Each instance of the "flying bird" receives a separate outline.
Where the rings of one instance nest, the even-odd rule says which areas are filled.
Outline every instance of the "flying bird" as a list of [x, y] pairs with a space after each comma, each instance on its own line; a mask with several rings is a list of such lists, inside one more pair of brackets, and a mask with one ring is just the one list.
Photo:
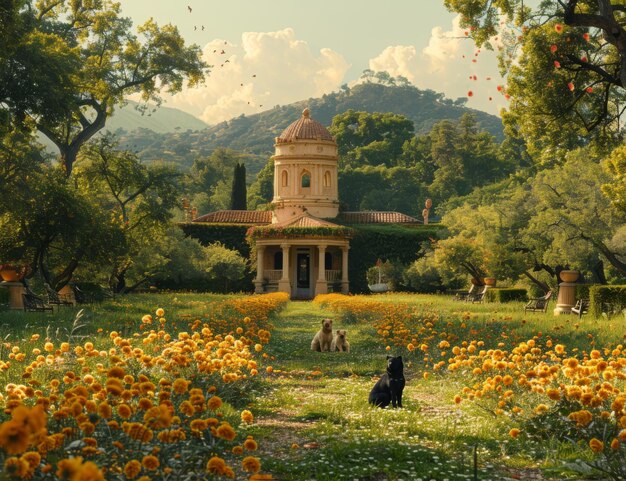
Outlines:
[[194, 26], [194, 31], [197, 31], [197, 26]]
[[256, 77], [256, 74], [253, 74], [252, 77]]
[[205, 27], [203, 24], [202, 26], [202, 31], [206, 30], [205, 29]]
[[228, 59], [224, 61], [226, 62], [224, 63], [228, 63], [231, 61]]
[[192, 7], [188, 5], [187, 7], [190, 14], [192, 11]]
[[223, 49], [222, 49], [220, 53], [222, 55], [226, 53]]

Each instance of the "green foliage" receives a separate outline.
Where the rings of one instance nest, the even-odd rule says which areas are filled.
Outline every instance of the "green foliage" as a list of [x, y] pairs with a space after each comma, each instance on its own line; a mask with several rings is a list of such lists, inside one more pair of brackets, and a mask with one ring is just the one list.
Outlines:
[[580, 299], [589, 299], [590, 297], [590, 288], [593, 287], [593, 284], [576, 284], [576, 292], [575, 296], [577, 300]]
[[[545, 147], [556, 147], [562, 154], [573, 147], [583, 145], [593, 139], [600, 148], [605, 148], [621, 138], [619, 118], [625, 95], [624, 89], [626, 44], [617, 40], [622, 33], [622, 4], [613, 2], [618, 8], [607, 6], [612, 2], [548, 0], [534, 4], [520, 0], [487, 1], [444, 0], [445, 6], [461, 15], [461, 26], [468, 28], [468, 35], [480, 46], [485, 43], [488, 48], [493, 48], [489, 41], [496, 35], [503, 44], [500, 57], [501, 70], [508, 75], [507, 95], [511, 96], [511, 114], [505, 114], [505, 124], [509, 115], [516, 124], [521, 137], [528, 140], [530, 150], [536, 156], [543, 156]], [[556, 152], [552, 148], [548, 160], [553, 162]]]
[[508, 302], [523, 301], [527, 300], [527, 290], [519, 288], [489, 288], [485, 293], [485, 302], [491, 302], [504, 303]]
[[[189, 131], [159, 134], [150, 130], [140, 129], [132, 132], [128, 129], [121, 137], [123, 145], [138, 151], [138, 155], [145, 160], [161, 159], [174, 162], [183, 166], [189, 166], [197, 156], [208, 156], [214, 151], [225, 146], [241, 152], [246, 152], [245, 162], [250, 174], [257, 174], [272, 153], [275, 139], [289, 124], [300, 118], [303, 108], [310, 107], [313, 119], [329, 127], [334, 116], [350, 110], [372, 112], [389, 112], [406, 117], [413, 122], [417, 134], [427, 134], [437, 122], [446, 119], [458, 119], [470, 110], [459, 104], [446, 104], [442, 95], [429, 90], [422, 90], [412, 86], [388, 86], [372, 83], [355, 85], [347, 91], [334, 92], [319, 98], [314, 98], [282, 106], [277, 106], [267, 111], [249, 116], [243, 115], [220, 123], [205, 130]], [[501, 118], [478, 111], [471, 110], [477, 117], [481, 127], [499, 140], [503, 138]]]
[[343, 226], [305, 227], [276, 227], [271, 224], [266, 226], [255, 226], [250, 228], [247, 234], [251, 239], [264, 238], [297, 238], [304, 237], [317, 238], [338, 237], [342, 238], [351, 237], [353, 233], [351, 228]]
[[607, 312], [607, 306], [618, 311], [626, 308], [626, 286], [606, 286], [594, 285], [589, 288], [589, 299], [590, 301], [589, 312], [593, 318], [600, 318], [603, 312]]
[[444, 290], [444, 282], [441, 274], [434, 261], [434, 254], [432, 250], [428, 250], [422, 257], [416, 260], [408, 266], [403, 275], [404, 284], [412, 290], [422, 293], [432, 293]]
[[235, 250], [229, 249], [220, 243], [213, 243], [203, 248], [204, 259], [201, 262], [201, 266], [208, 275], [209, 279], [214, 282], [218, 292], [228, 292], [230, 287], [243, 279], [247, 266], [246, 260]]
[[248, 205], [250, 209], [254, 209], [263, 210], [269, 207], [269, 203], [273, 200], [274, 161], [270, 159], [259, 173], [248, 191]]
[[249, 229], [249, 225], [227, 224], [213, 224], [191, 223], [182, 223], [178, 225], [186, 235], [198, 240], [204, 246], [206, 246], [220, 241], [227, 248], [237, 250], [242, 257], [249, 258], [250, 254], [250, 247], [246, 240], [246, 233]]
[[611, 201], [612, 205], [616, 211], [620, 212], [622, 217], [626, 217], [626, 147], [622, 146], [616, 148], [609, 156], [605, 164], [606, 169], [610, 177], [607, 183], [602, 186], [602, 190]]
[[419, 246], [430, 239], [436, 237], [441, 228], [435, 225], [411, 227], [395, 226], [360, 225], [352, 226], [355, 232], [350, 242], [349, 265], [350, 292], [359, 293], [369, 293], [367, 282], [367, 270], [380, 259], [384, 262], [388, 260], [397, 265], [408, 264], [414, 261], [418, 256]]
[[9, 291], [8, 289], [0, 288], [0, 306], [3, 306], [8, 305], [9, 299]]

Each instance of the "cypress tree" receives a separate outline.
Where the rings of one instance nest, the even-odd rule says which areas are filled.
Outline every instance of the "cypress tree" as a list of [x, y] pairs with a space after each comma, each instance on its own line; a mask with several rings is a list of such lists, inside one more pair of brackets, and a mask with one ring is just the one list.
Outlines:
[[246, 171], [244, 163], [240, 164], [235, 164], [234, 171], [231, 195], [231, 210], [247, 210], [247, 199], [246, 176]]

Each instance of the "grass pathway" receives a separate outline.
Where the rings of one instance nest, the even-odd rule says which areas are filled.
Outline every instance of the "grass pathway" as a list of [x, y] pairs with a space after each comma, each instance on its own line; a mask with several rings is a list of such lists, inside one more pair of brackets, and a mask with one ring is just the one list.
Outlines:
[[401, 480], [410, 481], [474, 479], [471, 458], [473, 446], [478, 446], [480, 480], [543, 479], [537, 469], [496, 468], [489, 463], [495, 457], [506, 455], [508, 442], [494, 439], [493, 430], [500, 428], [495, 420], [485, 421], [485, 414], [470, 406], [458, 409], [451, 400], [459, 387], [447, 379], [424, 381], [410, 361], [405, 362], [406, 384], [403, 410], [383, 410], [367, 405], [367, 396], [376, 379], [384, 372], [386, 351], [371, 327], [365, 324], [340, 325], [336, 320], [333, 328], [347, 329], [352, 353], [318, 353], [310, 350], [310, 343], [323, 318], [335, 316], [310, 302], [291, 302], [276, 320], [272, 340], [265, 350], [273, 359], [274, 374], [266, 392], [256, 400], [253, 408], [257, 416], [254, 433], [260, 440], [265, 469], [281, 480], [300, 481], [358, 480], [363, 481]]

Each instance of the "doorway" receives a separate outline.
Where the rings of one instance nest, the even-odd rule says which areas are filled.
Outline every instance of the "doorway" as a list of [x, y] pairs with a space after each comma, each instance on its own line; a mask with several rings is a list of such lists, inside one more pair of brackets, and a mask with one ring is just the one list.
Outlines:
[[310, 252], [307, 248], [306, 252], [298, 250], [296, 258], [296, 298], [312, 298], [311, 285], [311, 259]]

